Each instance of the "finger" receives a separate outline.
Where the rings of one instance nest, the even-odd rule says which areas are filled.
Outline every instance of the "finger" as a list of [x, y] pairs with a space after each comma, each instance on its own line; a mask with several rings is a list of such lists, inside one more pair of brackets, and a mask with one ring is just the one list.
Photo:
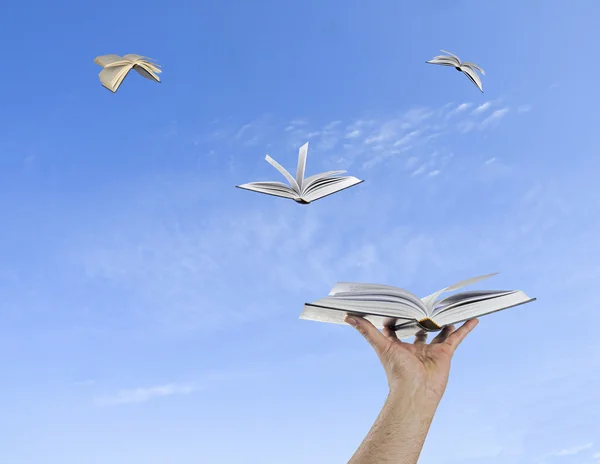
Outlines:
[[386, 337], [392, 341], [400, 341], [397, 336], [396, 331], [392, 328], [388, 327], [384, 327], [383, 332], [383, 333]]
[[431, 344], [437, 344], [445, 342], [449, 336], [449, 335], [453, 333], [455, 329], [455, 325], [448, 325], [450, 326], [445, 326], [440, 332], [431, 342]]
[[458, 329], [448, 336], [446, 343], [451, 346], [452, 349], [455, 350], [469, 333], [471, 332], [478, 323], [478, 319], [471, 319], [466, 322]]
[[345, 322], [355, 327], [376, 351], [378, 355], [382, 354], [390, 343], [390, 340], [383, 334], [368, 320], [362, 317], [352, 316], [346, 316]]
[[421, 330], [415, 336], [414, 344], [422, 344], [426, 343], [427, 337], [428, 335], [427, 331]]

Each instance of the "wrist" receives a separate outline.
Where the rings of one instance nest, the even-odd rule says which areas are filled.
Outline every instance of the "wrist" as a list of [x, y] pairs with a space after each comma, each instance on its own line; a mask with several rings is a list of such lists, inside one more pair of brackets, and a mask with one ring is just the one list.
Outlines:
[[431, 422], [435, 414], [437, 408], [439, 404], [439, 400], [419, 394], [408, 394], [404, 391], [390, 389], [386, 402], [398, 413], [398, 417], [403, 417], [412, 420], [417, 420], [420, 422]]

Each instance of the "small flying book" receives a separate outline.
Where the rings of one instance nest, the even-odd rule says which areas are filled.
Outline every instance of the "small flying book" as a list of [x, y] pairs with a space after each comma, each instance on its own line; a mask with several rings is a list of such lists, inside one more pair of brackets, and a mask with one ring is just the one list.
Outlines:
[[94, 62], [104, 68], [99, 74], [100, 81], [104, 87], [114, 93], [116, 92], [129, 72], [133, 69], [146, 78], [154, 81], [160, 83], [160, 77], [157, 75], [162, 72], [158, 63], [152, 63], [152, 59], [135, 54], [128, 54], [121, 57], [119, 55], [109, 54], [110, 55], [99, 56], [95, 58]]
[[471, 82], [477, 86], [479, 90], [483, 93], [481, 80], [477, 72], [478, 71], [483, 75], [485, 75], [484, 70], [474, 63], [468, 62], [463, 62], [455, 55], [442, 49], [441, 53], [445, 53], [450, 56], [441, 55], [435, 57], [431, 60], [425, 63], [454, 67], [456, 70], [461, 72], [468, 77]]
[[517, 290], [488, 290], [460, 292], [444, 298], [438, 298], [444, 293], [455, 291], [498, 274], [494, 273], [465, 280], [422, 298], [418, 297], [404, 289], [384, 285], [340, 282], [336, 284], [327, 297], [305, 304], [300, 319], [331, 323], [344, 324], [344, 320], [347, 315], [361, 316], [369, 320], [379, 329], [386, 327], [393, 328], [399, 338], [408, 338], [422, 331], [433, 332], [441, 330], [445, 326], [454, 324], [536, 300]]
[[350, 176], [337, 176], [347, 171], [331, 171], [304, 178], [308, 148], [308, 142], [300, 148], [297, 169], [295, 180], [290, 173], [267, 154], [265, 159], [283, 175], [289, 183], [289, 186], [279, 182], [272, 181], [247, 183], [235, 187], [261, 193], [290, 199], [302, 204], [307, 204], [324, 197], [353, 186], [364, 181]]

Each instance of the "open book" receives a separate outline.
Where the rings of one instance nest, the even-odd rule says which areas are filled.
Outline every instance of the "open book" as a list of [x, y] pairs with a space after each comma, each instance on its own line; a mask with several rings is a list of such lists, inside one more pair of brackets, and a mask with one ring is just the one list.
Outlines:
[[466, 75], [479, 89], [483, 94], [482, 84], [477, 71], [481, 72], [482, 75], [485, 75], [484, 70], [474, 63], [468, 62], [461, 62], [457, 56], [444, 50], [440, 51], [449, 55], [449, 56], [440, 55], [435, 57], [432, 60], [425, 62], [429, 64], [435, 64], [445, 66], [451, 66]]
[[98, 75], [103, 86], [114, 93], [116, 92], [125, 78], [133, 68], [141, 75], [146, 78], [160, 83], [160, 79], [158, 75], [162, 72], [159, 65], [150, 61], [154, 61], [149, 58], [134, 54], [128, 54], [121, 57], [115, 54], [111, 54], [96, 57], [94, 62], [104, 68]]
[[465, 280], [441, 290], [423, 298], [419, 298], [408, 291], [391, 286], [372, 284], [338, 282], [328, 296], [313, 303], [306, 303], [300, 319], [342, 324], [347, 315], [355, 315], [364, 317], [372, 322], [377, 328], [390, 327], [394, 329], [398, 338], [410, 337], [421, 331], [437, 331], [447, 326], [536, 300], [527, 296], [524, 292], [516, 290], [489, 290], [460, 292], [445, 298], [438, 298], [444, 293], [454, 291], [497, 274], [490, 274]]
[[308, 148], [308, 142], [300, 148], [296, 176], [295, 180], [288, 171], [267, 154], [265, 159], [283, 175], [289, 183], [289, 186], [282, 183], [272, 181], [247, 183], [236, 187], [243, 189], [290, 199], [302, 204], [306, 204], [355, 185], [364, 181], [350, 176], [337, 176], [347, 171], [331, 171], [304, 178]]

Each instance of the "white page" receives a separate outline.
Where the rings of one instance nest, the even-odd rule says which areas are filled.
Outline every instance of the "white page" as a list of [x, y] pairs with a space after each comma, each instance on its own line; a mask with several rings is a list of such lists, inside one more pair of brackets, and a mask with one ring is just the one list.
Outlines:
[[283, 175], [289, 183], [292, 189], [298, 193], [300, 193], [300, 189], [297, 183], [290, 173], [278, 163], [268, 155], [264, 158]]
[[314, 182], [308, 187], [305, 187], [302, 192], [303, 196], [311, 195], [311, 194], [319, 189], [323, 189], [331, 185], [344, 181], [348, 178], [344, 177], [327, 177]]
[[437, 302], [432, 314], [433, 316], [451, 309], [459, 305], [469, 304], [477, 301], [481, 301], [506, 295], [515, 292], [514, 290], [504, 291], [487, 290], [485, 291], [478, 291], [462, 292], [451, 296]]
[[438, 56], [426, 62], [426, 63], [430, 64], [446, 66], [456, 67], [460, 65], [460, 63], [456, 60], [451, 57], [439, 56]]
[[461, 70], [478, 88], [481, 92], [483, 92], [482, 85], [480, 78], [476, 72], [470, 68], [466, 66], [461, 66]]
[[361, 301], [357, 300], [341, 299], [334, 297], [326, 297], [311, 303], [306, 303], [311, 305], [324, 307], [332, 309], [351, 311], [357, 311], [370, 314], [391, 317], [400, 317], [415, 321], [424, 317], [417, 308], [408, 304], [403, 304], [400, 302], [376, 301]]
[[304, 192], [308, 190], [314, 183], [322, 179], [346, 173], [348, 171], [342, 170], [337, 171], [330, 171], [314, 175], [304, 179], [302, 186]]
[[158, 80], [158, 74], [162, 73], [162, 71], [160, 65], [146, 61], [142, 60], [140, 60], [135, 63], [135, 66], [142, 68], [151, 75], [156, 77]]
[[285, 198], [293, 199], [297, 199], [299, 196], [288, 187], [286, 186], [287, 190], [280, 188], [276, 188], [263, 185], [256, 185], [256, 183], [248, 183], [236, 187], [238, 188], [256, 192]]
[[441, 52], [446, 54], [453, 58], [460, 64], [460, 58], [456, 55], [450, 52], [444, 50], [440, 50]]
[[394, 295], [398, 297], [409, 301], [425, 315], [427, 315], [426, 311], [420, 299], [415, 295], [407, 290], [392, 286], [377, 284], [356, 283], [348, 282], [339, 282], [334, 285], [328, 296], [336, 296], [340, 294], [355, 294], [362, 295], [366, 294], [381, 295]]
[[129, 60], [133, 63], [135, 64], [138, 60], [139, 61], [146, 59], [150, 59], [141, 55], [135, 54], [127, 54], [123, 56], [123, 58]]
[[105, 68], [99, 73], [99, 77], [103, 85], [113, 92], [116, 92], [120, 86], [130, 70], [132, 65], [125, 65], [127, 66], [117, 67]]
[[389, 327], [393, 327], [406, 322], [411, 321], [411, 319], [401, 318], [369, 313], [369, 312], [356, 309], [350, 310], [332, 308], [326, 307], [326, 308], [314, 306], [307, 303], [304, 307], [299, 319], [339, 324], [345, 324], [344, 320], [348, 314], [363, 317], [373, 323], [379, 330], [385, 326]]
[[94, 63], [95, 63], [103, 67], [117, 63], [120, 63], [121, 65], [126, 64], [127, 61], [122, 58], [121, 56], [114, 54], [109, 54], [107, 55], [99, 56], [95, 58]]
[[484, 275], [471, 278], [461, 281], [438, 291], [432, 294], [422, 298], [423, 303], [430, 313], [432, 311], [436, 301], [437, 297], [444, 293], [458, 290], [467, 286], [496, 275], [499, 273], [491, 273], [493, 274]]
[[305, 173], [306, 164], [308, 148], [309, 143], [308, 142], [302, 146], [299, 150], [298, 162], [297, 169], [296, 177], [296, 181], [299, 187], [299, 192], [302, 191]]
[[353, 186], [363, 182], [363, 180], [360, 180], [354, 177], [344, 177], [343, 180], [332, 185], [327, 185], [326, 187], [317, 189], [309, 194], [301, 198], [306, 199], [304, 200], [311, 202], [345, 189]]
[[141, 76], [147, 79], [160, 83], [160, 77], [142, 66], [139, 63], [135, 65], [133, 69], [138, 72]]
[[395, 333], [398, 339], [400, 340], [415, 336], [419, 332], [423, 329], [415, 322], [409, 322], [411, 323], [406, 323], [396, 327]]
[[457, 306], [451, 311], [447, 311], [436, 316], [435, 322], [441, 326], [458, 323], [466, 320], [480, 317], [492, 313], [533, 301], [535, 301], [535, 298], [531, 298], [521, 291], [516, 292], [500, 297], [477, 302], [470, 304]]
[[474, 63], [470, 62], [464, 62], [460, 65], [463, 66], [468, 66], [478, 71], [483, 75], [485, 75], [485, 71], [480, 67]]

